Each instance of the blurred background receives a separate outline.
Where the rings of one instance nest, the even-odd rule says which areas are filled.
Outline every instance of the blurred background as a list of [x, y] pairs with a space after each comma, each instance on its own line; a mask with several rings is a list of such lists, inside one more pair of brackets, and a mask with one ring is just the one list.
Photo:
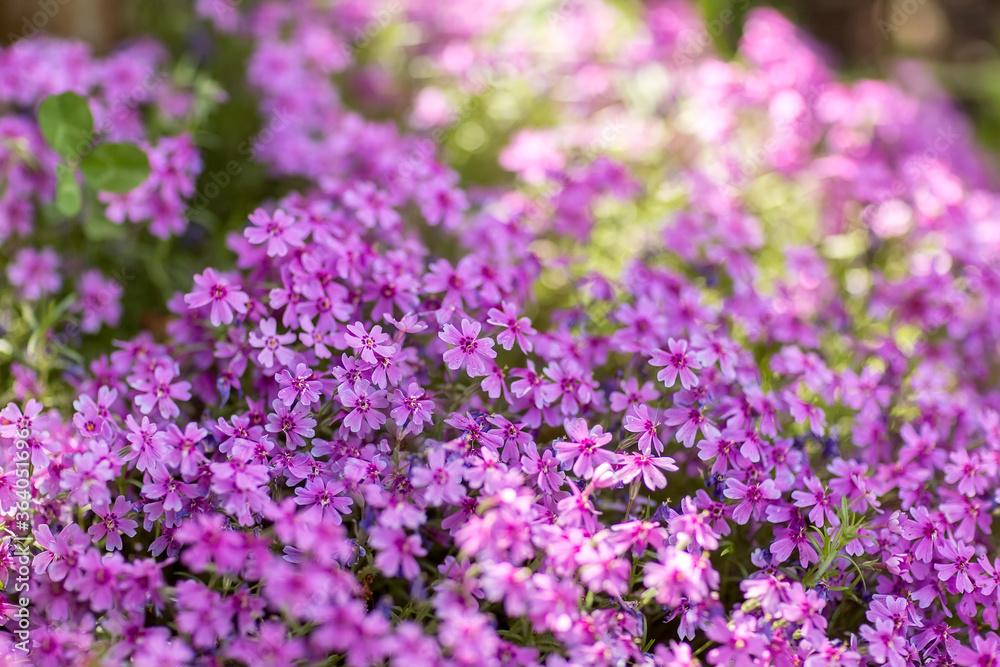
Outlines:
[[[886, 76], [900, 58], [917, 58], [931, 65], [933, 70], [975, 122], [982, 139], [988, 148], [1000, 148], [1000, 0], [698, 0], [706, 17], [717, 17], [730, 8], [738, 17], [754, 6], [774, 6], [808, 30], [826, 49], [845, 77]], [[157, 38], [177, 46], [178, 24], [190, 16], [189, 2], [154, 0], [0, 0], [0, 42], [6, 44], [39, 31], [82, 39], [92, 44], [97, 52], [106, 52], [120, 39], [151, 31]], [[717, 45], [723, 53], [731, 52], [739, 37], [740, 23], [737, 19], [718, 36]], [[641, 0], [607, 0], [617, 4], [638, 4]]]

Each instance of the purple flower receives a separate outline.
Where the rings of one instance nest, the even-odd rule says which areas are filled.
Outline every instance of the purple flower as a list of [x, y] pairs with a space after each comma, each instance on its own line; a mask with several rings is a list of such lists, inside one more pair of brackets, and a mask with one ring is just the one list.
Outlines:
[[20, 288], [20, 295], [30, 301], [36, 301], [46, 295], [58, 292], [62, 284], [62, 280], [57, 269], [60, 263], [59, 257], [52, 249], [47, 247], [39, 251], [29, 246], [18, 251], [13, 260], [7, 267], [7, 276], [11, 284]]
[[454, 505], [460, 503], [465, 496], [465, 490], [461, 483], [464, 465], [461, 459], [455, 459], [445, 464], [445, 449], [438, 447], [430, 450], [427, 456], [428, 465], [414, 468], [412, 475], [412, 482], [414, 487], [423, 489], [424, 498], [432, 506], [439, 506], [444, 503]]
[[318, 479], [307, 480], [306, 486], [295, 488], [295, 503], [307, 508], [302, 516], [312, 522], [328, 520], [335, 524], [342, 524], [341, 514], [348, 514], [353, 501], [350, 497], [341, 495], [346, 487], [343, 482], [333, 480], [324, 482]]
[[593, 474], [595, 468], [603, 463], [614, 464], [618, 458], [615, 453], [602, 448], [612, 440], [612, 434], [604, 433], [602, 425], [597, 425], [589, 430], [584, 419], [574, 419], [564, 421], [564, 428], [569, 437], [569, 441], [557, 441], [554, 445], [556, 452], [556, 458], [561, 462], [574, 461], [572, 469], [576, 476], [588, 478]]
[[530, 318], [519, 318], [516, 306], [507, 302], [503, 302], [502, 309], [492, 308], [488, 311], [489, 318], [488, 323], [505, 329], [497, 337], [497, 341], [506, 350], [511, 350], [515, 341], [523, 352], [530, 353], [533, 348], [530, 337], [536, 335], [536, 330], [532, 328]]
[[351, 411], [343, 420], [343, 425], [353, 432], [357, 433], [379, 428], [386, 420], [386, 416], [378, 410], [386, 407], [390, 404], [386, 396], [386, 391], [373, 388], [367, 380], [358, 380], [353, 389], [346, 384], [341, 384], [338, 388], [338, 397], [341, 403]]
[[106, 503], [94, 503], [91, 507], [100, 520], [87, 531], [92, 537], [93, 542], [96, 543], [106, 536], [106, 547], [111, 551], [123, 549], [123, 543], [120, 535], [123, 533], [133, 538], [136, 533], [137, 521], [122, 518], [132, 510], [131, 503], [123, 496], [118, 496], [112, 508]]
[[264, 367], [269, 368], [274, 365], [275, 359], [281, 366], [287, 366], [291, 361], [294, 355], [293, 351], [285, 346], [295, 341], [297, 337], [294, 333], [289, 333], [278, 335], [276, 329], [277, 323], [272, 317], [260, 321], [260, 335], [255, 330], [249, 334], [249, 342], [253, 347], [262, 348], [257, 358]]
[[128, 378], [131, 387], [142, 393], [134, 399], [136, 404], [144, 415], [150, 414], [155, 406], [163, 419], [171, 419], [179, 415], [180, 411], [174, 400], [180, 400], [185, 401], [191, 398], [190, 389], [192, 383], [185, 381], [171, 382], [175, 377], [174, 369], [166, 366], [157, 366], [152, 372], [152, 377], [139, 375]]
[[461, 333], [455, 326], [445, 323], [443, 331], [438, 334], [439, 338], [446, 343], [455, 346], [444, 353], [443, 358], [450, 369], [455, 370], [465, 367], [470, 377], [482, 376], [487, 374], [485, 360], [494, 358], [498, 355], [493, 349], [494, 341], [489, 337], [478, 338], [482, 325], [478, 322], [473, 322], [463, 319], [461, 323]]
[[740, 525], [746, 524], [751, 517], [759, 518], [762, 510], [769, 500], [777, 500], [782, 494], [777, 490], [772, 479], [765, 479], [759, 482], [744, 483], [730, 477], [727, 481], [727, 487], [724, 492], [725, 497], [742, 501], [733, 511], [733, 519]]
[[302, 447], [305, 443], [305, 438], [312, 438], [315, 434], [316, 420], [308, 416], [310, 411], [307, 404], [299, 403], [290, 409], [285, 403], [277, 399], [272, 402], [273, 413], [268, 413], [265, 429], [270, 433], [284, 433], [288, 447], [293, 448]]
[[263, 209], [258, 208], [249, 216], [249, 220], [252, 225], [245, 228], [244, 235], [249, 242], [256, 245], [267, 243], [267, 256], [272, 257], [284, 257], [288, 252], [290, 247], [301, 247], [309, 231], [302, 225], [297, 224], [295, 220], [282, 210], [276, 210], [272, 217]]
[[291, 405], [298, 399], [305, 407], [320, 402], [320, 395], [323, 385], [321, 381], [314, 379], [314, 372], [305, 364], [299, 363], [296, 367], [294, 376], [289, 370], [285, 370], [275, 376], [277, 381], [282, 388], [278, 393], [278, 397], [286, 407]]
[[233, 311], [242, 315], [246, 315], [249, 298], [246, 293], [241, 291], [238, 284], [231, 285], [226, 277], [217, 275], [213, 269], [208, 268], [201, 274], [195, 274], [194, 279], [196, 286], [194, 291], [185, 295], [184, 299], [190, 308], [199, 308], [211, 304], [210, 320], [213, 326], [232, 323], [234, 318]]
[[376, 325], [368, 332], [360, 321], [351, 325], [347, 326], [348, 333], [344, 335], [344, 339], [350, 347], [356, 351], [360, 350], [360, 356], [364, 361], [374, 364], [377, 360], [376, 355], [383, 357], [391, 357], [397, 349], [391, 345], [385, 345], [391, 338], [382, 332], [381, 326]]
[[688, 354], [688, 341], [669, 338], [668, 343], [669, 353], [659, 349], [653, 350], [651, 358], [651, 365], [664, 368], [657, 374], [657, 379], [667, 387], [672, 387], [679, 375], [683, 389], [689, 389], [698, 386], [699, 380], [692, 370], [702, 367], [692, 354]]

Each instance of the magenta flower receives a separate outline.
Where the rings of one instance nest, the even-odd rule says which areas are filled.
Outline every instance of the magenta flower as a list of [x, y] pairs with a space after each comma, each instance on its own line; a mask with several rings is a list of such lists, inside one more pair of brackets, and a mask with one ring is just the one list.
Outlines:
[[586, 421], [582, 419], [564, 420], [564, 428], [570, 440], [564, 441], [557, 441], [554, 445], [557, 459], [562, 462], [574, 461], [572, 469], [575, 475], [579, 477], [588, 478], [593, 474], [595, 468], [603, 463], [614, 464], [617, 460], [617, 454], [602, 448], [612, 440], [612, 434], [604, 433], [602, 425], [595, 425], [592, 429], [588, 429]]
[[360, 357], [365, 361], [372, 364], [377, 362], [377, 355], [383, 357], [391, 357], [395, 352], [396, 348], [392, 345], [385, 345], [391, 338], [382, 332], [381, 326], [375, 325], [369, 333], [361, 322], [356, 322], [352, 325], [347, 325], [348, 334], [344, 334], [344, 338], [348, 345], [356, 351], [360, 351]]
[[341, 403], [351, 411], [343, 420], [344, 426], [357, 433], [379, 428], [386, 420], [386, 416], [378, 410], [386, 407], [390, 404], [386, 396], [386, 391], [373, 388], [367, 380], [359, 380], [352, 389], [346, 382], [338, 387], [338, 397]]
[[944, 541], [939, 548], [940, 553], [947, 562], [935, 563], [934, 567], [937, 571], [940, 580], [946, 582], [958, 593], [967, 593], [972, 591], [974, 587], [971, 577], [975, 567], [972, 561], [975, 555], [975, 548], [962, 542], [957, 542], [949, 539]]
[[123, 496], [118, 496], [112, 508], [108, 503], [94, 503], [92, 506], [93, 512], [102, 520], [87, 530], [95, 544], [106, 536], [106, 547], [111, 551], [123, 549], [123, 543], [120, 535], [123, 533], [133, 538], [136, 533], [137, 521], [122, 518], [131, 511], [131, 503]]
[[287, 405], [277, 398], [272, 403], [273, 413], [268, 413], [265, 429], [270, 433], [284, 433], [288, 447], [297, 448], [305, 445], [305, 438], [312, 438], [315, 434], [316, 420], [308, 416], [310, 412], [308, 404], [297, 403], [294, 408], [289, 409]]
[[696, 407], [679, 407], [667, 409], [664, 414], [664, 422], [671, 426], [680, 426], [675, 435], [677, 440], [689, 448], [693, 446], [699, 429], [705, 439], [717, 439], [722, 435], [709, 418], [705, 416], [702, 410]]
[[299, 363], [296, 367], [294, 376], [290, 370], [285, 370], [276, 375], [276, 380], [281, 388], [278, 393], [278, 398], [287, 406], [291, 406], [297, 399], [304, 405], [309, 406], [320, 401], [323, 384], [320, 380], [314, 379], [315, 375], [311, 369], [304, 363]]
[[262, 319], [259, 324], [260, 334], [254, 331], [249, 334], [249, 342], [253, 347], [262, 348], [257, 358], [264, 367], [269, 368], [274, 365], [275, 360], [282, 366], [289, 365], [295, 353], [285, 346], [294, 342], [297, 336], [293, 333], [277, 334], [276, 328], [277, 324], [274, 318]]
[[433, 401], [426, 398], [424, 389], [415, 382], [410, 382], [405, 391], [396, 389], [391, 401], [394, 406], [389, 415], [401, 426], [407, 424], [404, 433], [420, 434], [423, 430], [424, 425], [431, 422], [434, 406]]
[[376, 526], [371, 529], [370, 538], [371, 547], [378, 552], [375, 558], [375, 563], [386, 576], [394, 577], [400, 575], [411, 580], [416, 578], [420, 572], [420, 566], [415, 558], [427, 555], [426, 549], [422, 547], [419, 535], [414, 534], [408, 535], [402, 530]]
[[653, 350], [650, 363], [654, 366], [664, 367], [657, 375], [657, 379], [667, 387], [672, 387], [679, 376], [684, 389], [690, 389], [699, 385], [699, 381], [692, 369], [697, 369], [701, 366], [692, 354], [688, 354], [688, 345], [686, 340], [676, 340], [671, 337], [668, 342], [669, 353], [659, 349]]
[[724, 492], [726, 498], [741, 500], [740, 504], [736, 506], [733, 512], [733, 519], [740, 525], [746, 524], [751, 517], [759, 519], [762, 509], [768, 501], [780, 498], [781, 494], [771, 479], [746, 484], [730, 477], [727, 481], [727, 487]]
[[284, 257], [288, 252], [290, 247], [301, 247], [308, 233], [308, 229], [302, 225], [297, 224], [295, 220], [281, 209], [276, 210], [273, 215], [269, 215], [264, 209], [259, 208], [249, 215], [249, 220], [252, 225], [245, 228], [244, 235], [249, 242], [256, 245], [267, 243], [267, 257]]
[[18, 251], [11, 262], [7, 267], [7, 276], [11, 284], [21, 289], [19, 293], [24, 299], [35, 301], [46, 295], [58, 292], [62, 285], [62, 281], [58, 269], [60, 262], [58, 255], [50, 248], [46, 247], [39, 251], [30, 247], [25, 247]]
[[70, 307], [70, 311], [81, 314], [81, 329], [87, 333], [96, 333], [104, 323], [114, 327], [119, 323], [122, 312], [122, 307], [120, 302], [123, 292], [123, 287], [116, 280], [104, 278], [98, 270], [88, 270], [80, 278], [77, 289], [79, 300]]
[[132, 415], [126, 415], [126, 426], [128, 430], [126, 437], [130, 444], [129, 451], [118, 454], [123, 461], [136, 461], [136, 468], [141, 471], [152, 470], [163, 463], [167, 451], [164, 434], [157, 431], [157, 426], [149, 421], [149, 417], [143, 416], [141, 424], [137, 423]]
[[640, 434], [638, 445], [643, 454], [648, 454], [653, 450], [661, 454], [663, 450], [663, 444], [659, 438], [658, 430], [661, 423], [655, 418], [646, 405], [633, 405], [634, 414], [626, 415], [623, 424], [626, 431]]
[[532, 328], [530, 319], [523, 317], [519, 318], [516, 306], [507, 302], [503, 302], [502, 309], [492, 308], [488, 311], [488, 323], [504, 329], [497, 337], [497, 341], [506, 350], [511, 350], [516, 341], [522, 352], [531, 353], [533, 346], [530, 337], [536, 335], [536, 330]]
[[180, 411], [174, 400], [188, 401], [191, 397], [191, 383], [186, 381], [171, 382], [175, 377], [174, 369], [166, 366], [157, 366], [153, 371], [151, 377], [138, 375], [128, 379], [131, 387], [142, 393], [135, 398], [135, 403], [144, 415], [150, 414], [156, 407], [163, 419], [171, 419], [178, 416]]
[[471, 322], [463, 318], [461, 325], [461, 333], [454, 325], [445, 324], [442, 331], [438, 335], [442, 341], [455, 346], [444, 353], [443, 358], [450, 369], [455, 370], [465, 367], [470, 377], [486, 376], [487, 372], [485, 360], [494, 358], [498, 355], [493, 349], [494, 341], [489, 337], [478, 338], [482, 325], [478, 322]]
[[240, 291], [240, 286], [236, 284], [231, 285], [226, 277], [217, 275], [213, 269], [207, 268], [203, 273], [194, 275], [195, 287], [194, 291], [185, 295], [184, 299], [190, 308], [200, 308], [211, 304], [210, 320], [213, 326], [232, 323], [234, 319], [234, 311], [242, 315], [246, 315], [249, 298], [245, 292]]
[[311, 522], [329, 521], [335, 524], [342, 524], [341, 514], [349, 514], [353, 502], [351, 498], [343, 495], [346, 485], [340, 481], [332, 480], [324, 482], [316, 478], [307, 481], [304, 487], [295, 488], [295, 503], [306, 508], [302, 516]]
[[412, 482], [414, 487], [423, 489], [424, 497], [431, 506], [439, 506], [444, 503], [454, 505], [460, 503], [465, 496], [465, 490], [461, 483], [462, 475], [465, 467], [461, 459], [457, 458], [445, 464], [446, 451], [442, 448], [438, 447], [430, 450], [427, 457], [428, 465], [414, 468], [412, 475]]
[[803, 483], [808, 491], [795, 490], [791, 492], [795, 507], [806, 508], [812, 508], [808, 515], [810, 521], [817, 526], [823, 527], [825, 522], [832, 526], [837, 526], [840, 522], [837, 512], [838, 507], [832, 495], [828, 493], [819, 479], [813, 476], [803, 478]]
[[660, 470], [677, 471], [678, 468], [673, 458], [652, 456], [645, 453], [638, 454], [622, 454], [623, 464], [616, 477], [623, 483], [629, 483], [641, 474], [644, 485], [651, 491], [667, 487], [667, 478]]

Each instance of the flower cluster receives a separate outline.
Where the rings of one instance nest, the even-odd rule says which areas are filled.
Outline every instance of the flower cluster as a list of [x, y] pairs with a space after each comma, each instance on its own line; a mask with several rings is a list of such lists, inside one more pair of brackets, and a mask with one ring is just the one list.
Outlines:
[[[410, 55], [448, 73], [413, 95], [412, 133], [347, 110], [333, 74], [357, 70], [366, 103], [397, 97], [391, 69], [358, 69], [348, 43], [362, 3], [262, 3], [249, 10], [198, 2], [202, 16], [253, 45], [246, 73], [264, 116], [285, 109], [296, 119], [255, 152], [272, 176], [298, 184], [252, 206], [242, 229], [225, 236], [232, 267], [202, 267], [166, 305], [171, 318], [50, 379], [21, 367], [0, 416], [0, 509], [10, 536], [20, 506], [19, 461], [30, 460], [31, 540], [30, 664], [435, 666], [694, 665], [732, 666], [989, 665], [1000, 649], [1000, 560], [991, 530], [1000, 479], [1000, 396], [996, 391], [1000, 239], [993, 228], [1000, 200], [962, 118], [918, 71], [902, 68], [898, 82], [838, 82], [809, 42], [775, 11], [750, 12], [737, 59], [729, 63], [686, 37], [704, 32], [686, 2], [655, 4], [636, 26], [601, 2], [581, 2], [543, 25], [565, 59], [525, 48], [533, 33], [508, 27], [501, 9], [413, 0], [396, 10], [429, 40]], [[468, 94], [467, 77], [508, 51], [523, 53], [509, 80], [576, 94], [559, 128], [525, 128], [504, 147], [497, 162], [518, 176], [502, 186], [464, 188], [419, 132], [440, 122], [433, 109]], [[148, 220], [154, 236], [178, 234], [200, 160], [190, 140], [180, 135], [148, 143], [154, 180], [123, 196], [100, 195], [112, 222]], [[90, 58], [73, 45], [28, 40], [2, 53], [0, 98], [31, 106], [45, 94], [95, 82]], [[6, 158], [7, 187], [7, 235], [31, 233], [33, 197], [52, 201], [55, 164], [25, 111], [6, 119], [38, 164]], [[6, 275], [26, 303], [59, 294], [63, 283], [54, 251], [25, 247], [8, 263]], [[88, 333], [120, 320], [119, 292], [85, 272], [74, 303]], [[18, 658], [18, 600], [5, 585], [0, 595], [0, 652]], [[604, 131], [608, 107], [642, 138], [588, 149]], [[639, 69], [651, 74], [653, 103], [615, 88]], [[0, 582], [18, 572], [14, 539], [0, 541]], [[96, 81], [116, 81], [138, 57], [113, 56]], [[61, 402], [42, 381], [71, 385], [73, 400]]]

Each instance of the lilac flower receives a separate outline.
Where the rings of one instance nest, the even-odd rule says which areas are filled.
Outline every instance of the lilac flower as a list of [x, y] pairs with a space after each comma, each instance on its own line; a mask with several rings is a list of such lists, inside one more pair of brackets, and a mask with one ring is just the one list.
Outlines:
[[673, 459], [669, 457], [663, 457], [651, 456], [645, 453], [638, 454], [626, 454], [622, 455], [624, 462], [617, 476], [622, 483], [628, 483], [640, 475], [646, 488], [652, 491], [668, 486], [666, 476], [659, 470], [677, 471], [678, 467]]
[[328, 481], [324, 483], [318, 479], [308, 480], [305, 486], [296, 488], [295, 504], [306, 507], [303, 517], [310, 521], [330, 521], [335, 524], [342, 524], [341, 514], [348, 514], [353, 501], [350, 497], [346, 497], [341, 495], [346, 487], [344, 483], [339, 481]]
[[405, 433], [418, 434], [422, 432], [425, 424], [431, 421], [434, 406], [432, 401], [425, 398], [425, 391], [415, 382], [411, 382], [405, 391], [397, 389], [391, 399], [394, 406], [389, 415], [401, 426], [406, 423]]
[[633, 410], [634, 414], [628, 415], [624, 418], [624, 427], [627, 431], [641, 434], [638, 441], [638, 445], [643, 454], [648, 454], [653, 450], [661, 454], [663, 450], [663, 445], [658, 436], [659, 421], [654, 418], [647, 406], [643, 405], [634, 405]]
[[414, 534], [408, 536], [402, 529], [393, 529], [377, 526], [372, 528], [370, 540], [371, 546], [378, 552], [375, 558], [375, 563], [386, 576], [394, 577], [400, 575], [411, 580], [417, 577], [421, 571], [416, 558], [424, 556], [428, 553], [421, 545], [419, 536]]
[[746, 524], [751, 517], [759, 518], [764, 505], [770, 500], [777, 500], [781, 495], [771, 479], [746, 484], [730, 477], [727, 481], [727, 487], [724, 493], [727, 498], [741, 500], [740, 504], [734, 509], [733, 518], [740, 525]]
[[511, 350], [515, 341], [523, 352], [530, 353], [533, 349], [530, 337], [536, 335], [536, 330], [532, 328], [530, 319], [522, 317], [518, 319], [518, 312], [516, 306], [508, 302], [504, 302], [501, 309], [491, 308], [488, 312], [489, 317], [488, 323], [504, 329], [497, 337], [497, 341], [506, 350]]
[[672, 387], [679, 375], [683, 389], [689, 389], [698, 385], [699, 381], [693, 370], [701, 367], [693, 355], [689, 355], [687, 341], [683, 340], [678, 341], [672, 338], [668, 342], [669, 353], [657, 349], [652, 351], [651, 365], [664, 368], [657, 374], [657, 379], [667, 387]]
[[111, 551], [123, 549], [122, 532], [130, 537], [135, 536], [138, 523], [134, 520], [122, 518], [132, 510], [131, 503], [123, 496], [118, 496], [113, 506], [103, 503], [95, 503], [92, 508], [100, 520], [87, 531], [92, 537], [94, 543], [98, 542], [106, 536], [106, 547]]
[[470, 377], [478, 377], [486, 374], [486, 367], [485, 360], [496, 358], [496, 353], [493, 349], [494, 341], [489, 337], [478, 338], [481, 328], [481, 324], [463, 319], [461, 325], [461, 332], [451, 324], [444, 324], [444, 330], [437, 335], [443, 342], [456, 346], [444, 353], [444, 360], [450, 369], [455, 370], [465, 367]]
[[136, 468], [141, 471], [152, 470], [162, 463], [166, 455], [165, 439], [163, 433], [158, 433], [157, 426], [149, 421], [148, 417], [144, 416], [141, 423], [137, 423], [131, 415], [126, 415], [126, 426], [129, 432], [126, 437], [130, 445], [128, 452], [119, 455], [123, 461], [136, 461]]
[[218, 275], [209, 267], [201, 274], [194, 275], [195, 290], [183, 298], [190, 308], [200, 308], [211, 304], [210, 320], [213, 326], [232, 323], [234, 318], [234, 311], [242, 315], [246, 315], [249, 299], [246, 293], [241, 291], [239, 284], [231, 285], [226, 277]]
[[356, 433], [378, 428], [386, 421], [386, 417], [379, 409], [387, 407], [389, 403], [384, 390], [378, 390], [374, 388], [365, 380], [359, 380], [352, 390], [347, 384], [341, 384], [338, 389], [338, 398], [345, 408], [351, 409], [349, 413], [344, 419], [344, 426]]
[[589, 430], [584, 419], [574, 419], [564, 421], [564, 429], [571, 440], [565, 441], [557, 441], [554, 446], [556, 451], [556, 458], [561, 462], [574, 461], [572, 469], [575, 475], [586, 478], [592, 476], [594, 469], [603, 463], [614, 464], [618, 458], [615, 453], [602, 448], [612, 440], [612, 434], [604, 433], [602, 425], [597, 425]]
[[412, 474], [412, 482], [414, 487], [424, 489], [424, 497], [431, 506], [439, 506], [444, 503], [457, 504], [465, 497], [465, 490], [461, 483], [464, 465], [461, 459], [455, 459], [445, 464], [445, 449], [438, 447], [431, 450], [427, 455], [428, 465], [415, 468]]
[[244, 235], [250, 243], [257, 245], [267, 243], [267, 256], [272, 257], [281, 257], [286, 255], [291, 247], [302, 247], [305, 238], [308, 234], [308, 230], [279, 208], [271, 216], [263, 209], [258, 208], [249, 216], [249, 220], [254, 226], [244, 229]]
[[377, 361], [376, 355], [384, 357], [392, 356], [395, 352], [395, 346], [383, 344], [390, 340], [388, 335], [382, 333], [381, 326], [375, 325], [369, 333], [361, 322], [346, 326], [350, 333], [344, 335], [345, 341], [355, 350], [360, 350], [360, 355], [363, 360], [373, 364]]
[[152, 372], [151, 377], [138, 375], [129, 378], [130, 386], [142, 393], [135, 398], [135, 402], [144, 416], [150, 414], [155, 406], [163, 419], [172, 419], [181, 413], [174, 400], [188, 401], [191, 397], [190, 391], [191, 383], [186, 381], [171, 382], [176, 376], [174, 370], [168, 367], [158, 366]]
[[37, 301], [46, 295], [58, 292], [62, 284], [62, 280], [57, 269], [60, 263], [58, 255], [50, 248], [46, 247], [39, 251], [30, 247], [26, 247], [17, 252], [13, 260], [7, 267], [7, 277], [11, 284], [20, 288], [20, 294], [29, 301]]
[[97, 333], [103, 324], [114, 326], [118, 325], [122, 314], [122, 307], [120, 302], [123, 292], [123, 286], [115, 280], [104, 278], [98, 270], [89, 270], [82, 275], [79, 281], [77, 289], [79, 300], [70, 307], [70, 311], [82, 314], [80, 328], [87, 333]]
[[315, 434], [316, 420], [308, 416], [309, 408], [307, 404], [300, 403], [289, 409], [287, 405], [277, 398], [272, 404], [273, 413], [268, 413], [265, 429], [270, 433], [284, 433], [288, 447], [297, 448], [305, 445], [305, 438], [312, 438]]
[[295, 341], [297, 337], [294, 333], [278, 334], [276, 329], [277, 323], [273, 318], [266, 318], [259, 323], [260, 335], [255, 331], [251, 332], [249, 336], [250, 343], [253, 347], [262, 348], [257, 358], [261, 364], [268, 368], [272, 367], [276, 361], [283, 366], [287, 366], [291, 361], [294, 355], [293, 351], [284, 346]]
[[278, 393], [278, 398], [289, 408], [297, 399], [306, 407], [320, 402], [320, 394], [323, 385], [321, 381], [314, 379], [315, 375], [311, 369], [304, 363], [298, 363], [294, 375], [287, 369], [276, 375], [276, 380], [282, 388]]

